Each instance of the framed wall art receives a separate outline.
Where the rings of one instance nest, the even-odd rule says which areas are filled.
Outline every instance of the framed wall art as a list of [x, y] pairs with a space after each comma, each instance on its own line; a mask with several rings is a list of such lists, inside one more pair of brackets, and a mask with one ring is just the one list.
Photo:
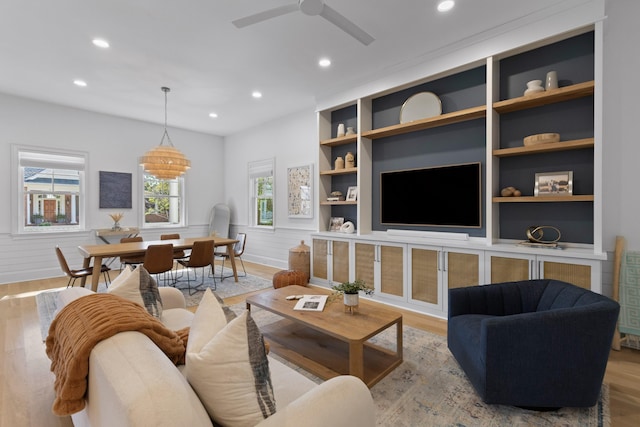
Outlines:
[[132, 208], [132, 173], [126, 173], [99, 171], [99, 208], [124, 208], [128, 209]]
[[288, 197], [288, 216], [291, 218], [313, 218], [313, 164], [306, 165], [288, 168], [287, 173]]
[[562, 171], [558, 172], [535, 173], [535, 179], [534, 196], [567, 196], [572, 195], [573, 187], [573, 171]]

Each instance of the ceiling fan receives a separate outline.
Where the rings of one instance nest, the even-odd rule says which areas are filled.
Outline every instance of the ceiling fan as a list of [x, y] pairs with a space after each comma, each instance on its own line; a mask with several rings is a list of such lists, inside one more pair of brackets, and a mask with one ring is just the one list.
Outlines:
[[329, 6], [325, 4], [324, 0], [298, 0], [298, 4], [291, 4], [278, 7], [252, 15], [232, 21], [237, 28], [241, 28], [296, 11], [300, 11], [305, 14], [311, 16], [315, 16], [319, 15], [338, 27], [365, 45], [368, 45], [375, 40], [374, 38], [354, 23]]

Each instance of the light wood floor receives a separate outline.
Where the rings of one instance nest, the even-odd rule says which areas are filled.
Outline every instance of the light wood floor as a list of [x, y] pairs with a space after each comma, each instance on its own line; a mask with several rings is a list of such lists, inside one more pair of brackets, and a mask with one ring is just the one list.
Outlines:
[[[50, 363], [45, 353], [39, 330], [39, 323], [34, 295], [41, 290], [66, 286], [66, 279], [58, 278], [0, 285], [0, 355], [2, 355], [0, 377], [0, 427], [16, 427], [31, 426], [35, 427], [72, 426], [70, 417], [56, 417], [51, 412], [51, 405], [53, 401], [53, 376], [49, 370]], [[610, 386], [611, 425], [615, 427], [636, 426], [640, 424], [640, 351], [624, 348], [620, 352], [612, 351], [610, 357], [605, 380]], [[403, 310], [403, 324], [441, 335], [446, 335], [446, 321], [408, 311]], [[270, 280], [278, 269], [251, 263], [244, 261], [249, 274], [260, 276]], [[246, 295], [233, 297], [226, 300], [227, 305], [244, 301]]]

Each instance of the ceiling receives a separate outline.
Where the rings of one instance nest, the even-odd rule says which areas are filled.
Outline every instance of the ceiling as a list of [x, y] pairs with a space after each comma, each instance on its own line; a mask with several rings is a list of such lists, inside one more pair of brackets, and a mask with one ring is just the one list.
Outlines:
[[[454, 9], [446, 13], [437, 13], [437, 0], [326, 0], [327, 4], [350, 19], [376, 39], [367, 47], [320, 16], [309, 16], [297, 11], [240, 29], [231, 24], [234, 20], [298, 0], [2, 0], [0, 4], [0, 92], [113, 115], [157, 123], [164, 122], [164, 95], [160, 88], [168, 85], [168, 126], [225, 136], [316, 105], [316, 99], [374, 80], [424, 61], [424, 57], [447, 47], [471, 43], [484, 35], [536, 20], [587, 0], [457, 0]], [[96, 36], [108, 40], [110, 47], [102, 50], [91, 43]], [[333, 64], [326, 69], [318, 66], [320, 57], [329, 57]], [[87, 87], [74, 86], [74, 79], [86, 80]], [[262, 99], [254, 99], [251, 94], [255, 89], [263, 93]], [[211, 112], [218, 113], [218, 118], [209, 118]]]

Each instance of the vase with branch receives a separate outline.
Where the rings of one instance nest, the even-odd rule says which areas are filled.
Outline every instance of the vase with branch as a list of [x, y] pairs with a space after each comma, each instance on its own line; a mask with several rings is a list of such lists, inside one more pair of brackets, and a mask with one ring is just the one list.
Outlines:
[[111, 213], [113, 214], [109, 214], [109, 215], [114, 222], [114, 224], [112, 228], [112, 230], [117, 231], [121, 230], [120, 221], [123, 217], [123, 213]]

